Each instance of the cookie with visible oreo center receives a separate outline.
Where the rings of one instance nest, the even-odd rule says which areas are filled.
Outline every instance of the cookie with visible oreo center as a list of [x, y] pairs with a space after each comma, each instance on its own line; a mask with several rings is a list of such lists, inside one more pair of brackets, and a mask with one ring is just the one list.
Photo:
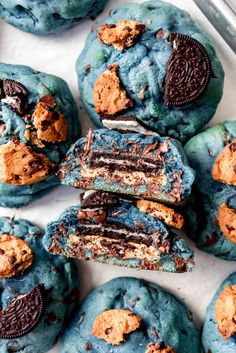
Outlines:
[[25, 220], [16, 220], [2, 217], [0, 220], [0, 285], [1, 289], [0, 298], [1, 305], [0, 310], [0, 352], [16, 352], [23, 353], [27, 349], [27, 353], [37, 353], [46, 352], [54, 346], [64, 326], [66, 320], [69, 316], [76, 303], [75, 293], [77, 292], [77, 285], [75, 269], [72, 263], [67, 259], [60, 257], [55, 258], [47, 253], [44, 249], [42, 242], [43, 231], [37, 227]]
[[79, 129], [78, 114], [75, 102], [65, 81], [57, 77], [35, 71], [29, 67], [23, 66], [0, 64], [0, 109], [1, 113], [0, 124], [0, 205], [6, 207], [19, 207], [27, 204], [36, 198], [42, 196], [52, 188], [60, 183], [54, 175], [55, 170], [72, 142], [79, 136]]
[[[174, 221], [174, 216], [182, 217], [172, 209], [153, 202], [148, 204], [146, 208], [146, 201], [140, 200], [137, 202], [129, 200], [121, 199], [116, 195], [104, 192], [92, 190], [83, 194], [81, 205], [67, 208], [57, 221], [51, 223], [47, 226], [43, 244], [50, 253], [85, 260], [91, 260], [104, 263], [133, 268], [158, 271], [177, 272], [182, 272], [191, 271], [194, 265], [194, 258], [193, 253], [184, 240], [173, 233], [168, 226], [179, 228], [179, 222]], [[167, 226], [162, 223], [165, 222]]]
[[84, 49], [77, 61], [76, 69], [78, 76], [81, 97], [88, 113], [97, 126], [124, 132], [136, 131], [148, 134], [154, 131], [162, 136], [170, 136], [185, 142], [207, 124], [213, 116], [222, 96], [224, 76], [224, 72], [220, 62], [215, 52], [213, 44], [207, 33], [195, 23], [187, 13], [166, 2], [158, 1], [149, 1], [139, 4], [134, 3], [126, 4], [111, 12], [110, 16], [100, 21], [96, 29], [89, 35]]
[[222, 123], [210, 128], [194, 137], [186, 144], [185, 149], [186, 154], [191, 167], [196, 170], [196, 180], [193, 189], [193, 194], [190, 199], [186, 216], [187, 233], [195, 240], [198, 247], [202, 250], [226, 260], [232, 260], [236, 261], [236, 171], [236, 121], [226, 121]]
[[142, 353], [201, 353], [200, 344], [199, 333], [192, 319], [192, 315], [184, 304], [176, 298], [166, 292], [155, 284], [131, 277], [120, 277], [112, 280], [100, 286], [90, 293], [85, 299], [74, 318], [66, 330], [62, 338], [60, 353], [81, 353], [86, 351], [96, 353], [100, 353], [112, 351], [114, 353], [129, 353], [133, 352]]

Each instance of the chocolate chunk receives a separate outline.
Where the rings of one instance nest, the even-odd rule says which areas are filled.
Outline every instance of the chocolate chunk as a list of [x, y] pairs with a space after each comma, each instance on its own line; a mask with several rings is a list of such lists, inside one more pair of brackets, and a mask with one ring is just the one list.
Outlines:
[[211, 62], [206, 50], [197, 40], [186, 35], [175, 33], [171, 33], [169, 40], [173, 46], [173, 50], [167, 65], [167, 72], [165, 82], [165, 104], [170, 107], [179, 107], [194, 101], [205, 91], [209, 83], [212, 71]]
[[2, 102], [6, 104], [14, 111], [19, 115], [22, 116], [27, 113], [27, 104], [28, 96], [29, 92], [27, 88], [19, 82], [14, 80], [8, 79], [4, 79], [6, 80], [1, 80], [0, 87], [0, 98]]
[[45, 307], [44, 292], [44, 285], [38, 285], [32, 290], [24, 294], [19, 294], [10, 302], [9, 306], [5, 309], [0, 309], [0, 338], [5, 339], [11, 339], [21, 337], [32, 331], [39, 323], [41, 319]]
[[80, 195], [81, 204], [81, 208], [88, 208], [105, 207], [111, 205], [113, 205], [119, 203], [119, 197], [114, 194], [98, 190], [99, 191], [93, 191], [85, 192]]

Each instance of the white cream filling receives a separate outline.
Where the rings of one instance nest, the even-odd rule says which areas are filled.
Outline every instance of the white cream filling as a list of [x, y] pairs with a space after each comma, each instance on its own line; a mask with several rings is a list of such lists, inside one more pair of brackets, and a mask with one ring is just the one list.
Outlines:
[[158, 166], [155, 164], [150, 162], [146, 162], [146, 161], [141, 159], [136, 163], [135, 161], [122, 159], [122, 160], [109, 157], [101, 157], [97, 160], [100, 162], [103, 162], [108, 164], [113, 163], [115, 164], [128, 166], [133, 165], [138, 165], [140, 161], [140, 164], [145, 164], [143, 165], [151, 167], [155, 168]]
[[133, 131], [147, 135], [154, 135], [159, 136], [159, 134], [155, 132], [147, 130], [136, 121], [132, 120], [126, 120], [128, 121], [120, 120], [115, 120], [103, 119], [102, 122], [105, 127], [111, 130], [118, 129], [122, 130]]

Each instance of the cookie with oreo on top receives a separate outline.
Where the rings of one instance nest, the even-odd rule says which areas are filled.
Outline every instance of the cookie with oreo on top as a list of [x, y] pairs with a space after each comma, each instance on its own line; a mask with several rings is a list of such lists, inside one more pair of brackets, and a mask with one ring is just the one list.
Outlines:
[[60, 183], [54, 175], [58, 165], [71, 145], [80, 135], [77, 107], [68, 86], [65, 81], [58, 77], [36, 71], [26, 66], [16, 65], [0, 64], [0, 206], [9, 207], [18, 207], [26, 205], [35, 199], [49, 192], [55, 186]]
[[128, 3], [112, 11], [110, 15], [102, 20], [88, 37], [85, 47], [78, 59], [76, 67], [81, 97], [87, 111], [96, 126], [121, 131], [148, 133], [154, 131], [162, 136], [169, 136], [184, 142], [201, 130], [212, 118], [221, 99], [223, 90], [224, 72], [219, 59], [215, 51], [213, 42], [206, 32], [191, 18], [189, 14], [167, 2], [159, 1], [148, 1], [143, 3]]
[[56, 344], [58, 338], [78, 299], [77, 290], [78, 283], [77, 282], [75, 269], [71, 261], [65, 258], [52, 256], [46, 252], [42, 244], [43, 231], [38, 227], [25, 220], [16, 220], [4, 217], [0, 217], [0, 300], [1, 304], [0, 317], [0, 352], [35, 353], [39, 353], [46, 352]]

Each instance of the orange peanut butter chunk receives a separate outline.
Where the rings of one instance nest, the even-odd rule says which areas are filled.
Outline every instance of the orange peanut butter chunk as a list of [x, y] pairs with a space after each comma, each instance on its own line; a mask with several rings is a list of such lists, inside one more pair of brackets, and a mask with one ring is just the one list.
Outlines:
[[7, 143], [0, 146], [0, 181], [7, 184], [18, 185], [23, 185], [36, 183], [43, 180], [48, 176], [50, 172], [53, 167], [53, 164], [45, 155], [41, 154], [35, 153], [31, 147], [26, 145], [20, 140], [18, 138], [14, 138]]
[[122, 20], [115, 24], [103, 24], [100, 28], [98, 32], [98, 37], [100, 41], [107, 45], [113, 45], [116, 49], [121, 51], [125, 49], [134, 46], [135, 42], [139, 35], [146, 31], [146, 25], [141, 22], [134, 21], [128, 20]]
[[28, 243], [21, 239], [15, 236], [6, 234], [0, 234], [0, 279], [13, 277], [20, 274], [33, 263], [33, 253]]
[[184, 217], [173, 209], [162, 204], [155, 202], [144, 200], [138, 200], [136, 203], [137, 208], [142, 212], [149, 214], [154, 217], [158, 219], [172, 227], [179, 229], [183, 228], [184, 222]]
[[236, 139], [230, 143], [230, 144], [225, 147], [215, 160], [212, 171], [212, 176], [215, 180], [223, 183], [232, 185], [236, 186]]
[[236, 285], [232, 285], [232, 286], [225, 287], [218, 298], [215, 305], [215, 319], [218, 326], [218, 329], [222, 337], [226, 340], [230, 337], [236, 333]]
[[121, 309], [114, 309], [108, 310], [103, 312], [103, 313], [96, 317], [91, 333], [92, 335], [105, 340], [109, 343], [113, 345], [118, 345], [125, 340], [125, 335], [137, 330], [140, 326], [142, 319], [137, 315], [136, 315], [129, 310]]
[[218, 210], [218, 214], [217, 218], [219, 227], [222, 232], [232, 243], [236, 244], [236, 211], [232, 208], [225, 204], [221, 204]]
[[68, 132], [66, 119], [60, 112], [56, 110], [56, 104], [52, 96], [47, 95], [42, 97], [36, 107], [34, 112], [32, 116], [33, 118], [33, 124], [36, 130], [36, 135], [38, 139], [44, 141], [54, 143], [59, 143], [67, 140]]
[[132, 101], [128, 98], [125, 90], [121, 87], [121, 83], [118, 74], [118, 67], [116, 64], [112, 64], [108, 69], [99, 76], [95, 83], [94, 90], [94, 103], [96, 111], [99, 114], [110, 115], [114, 115], [119, 112], [128, 108], [129, 107], [133, 106]]
[[164, 346], [166, 345], [162, 342], [157, 342], [159, 343], [150, 343], [147, 348], [145, 353], [176, 353], [176, 352], [173, 348], [169, 346]]

